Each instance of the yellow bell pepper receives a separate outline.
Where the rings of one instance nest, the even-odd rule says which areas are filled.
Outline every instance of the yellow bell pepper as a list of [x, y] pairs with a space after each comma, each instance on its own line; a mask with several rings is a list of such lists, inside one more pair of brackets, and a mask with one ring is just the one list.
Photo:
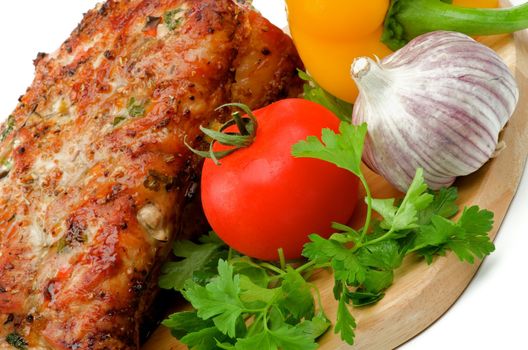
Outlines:
[[[381, 40], [383, 31], [397, 32], [399, 28], [388, 27], [384, 21], [389, 11], [397, 12], [396, 16], [405, 17], [396, 19], [401, 22], [413, 22], [413, 16], [417, 17], [418, 25], [405, 27], [406, 34], [395, 33], [400, 36], [391, 47], [396, 48], [401, 46], [407, 41], [424, 32], [443, 29], [460, 31], [470, 35], [483, 35], [510, 32], [527, 27], [527, 6], [523, 5], [515, 10], [497, 10], [463, 9], [462, 7], [494, 8], [498, 6], [498, 0], [453, 0], [453, 6], [437, 0], [421, 0], [399, 1], [409, 8], [403, 16], [391, 7], [395, 0], [286, 0], [290, 30], [299, 53], [310, 75], [327, 91], [345, 101], [354, 102], [357, 96], [357, 89], [349, 74], [351, 64], [356, 57], [366, 56], [383, 58], [392, 52]], [[506, 14], [515, 20], [514, 24], [504, 25]], [[431, 12], [437, 16], [430, 25], [427, 21]], [[472, 21], [478, 23], [465, 29], [465, 24]], [[423, 6], [424, 14], [414, 16]], [[453, 20], [460, 12], [464, 15], [461, 19]], [[441, 17], [447, 13], [447, 20]]]

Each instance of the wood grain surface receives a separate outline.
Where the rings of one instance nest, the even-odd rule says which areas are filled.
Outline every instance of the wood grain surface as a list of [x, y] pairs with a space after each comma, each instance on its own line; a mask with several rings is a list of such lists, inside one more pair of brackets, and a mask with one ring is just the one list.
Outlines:
[[[390, 349], [395, 348], [424, 330], [448, 310], [468, 285], [481, 263], [473, 265], [462, 263], [452, 253], [446, 256], [438, 258], [429, 266], [414, 256], [408, 257], [401, 268], [397, 270], [394, 285], [390, 287], [382, 301], [373, 306], [352, 310], [358, 324], [355, 346], [351, 347], [341, 341], [331, 330], [320, 339], [321, 349], [327, 350], [342, 349]], [[495, 49], [515, 72], [521, 91], [521, 97], [517, 110], [501, 135], [508, 147], [496, 158], [491, 161], [476, 173], [460, 180], [455, 184], [460, 190], [460, 206], [476, 204], [495, 212], [495, 223], [491, 236], [495, 238], [517, 188], [523, 171], [528, 151], [528, 33], [519, 33], [514, 40], [508, 35], [483, 38], [481, 41]], [[159, 327], [144, 346], [143, 350], [176, 350], [187, 348], [170, 335], [168, 329]], [[326, 312], [331, 320], [335, 320], [337, 305], [332, 294], [333, 278], [328, 272], [322, 272], [314, 277], [321, 290]], [[394, 196], [399, 194], [380, 177], [366, 170], [374, 197], [379, 198]], [[361, 219], [362, 211], [357, 212], [357, 219]]]

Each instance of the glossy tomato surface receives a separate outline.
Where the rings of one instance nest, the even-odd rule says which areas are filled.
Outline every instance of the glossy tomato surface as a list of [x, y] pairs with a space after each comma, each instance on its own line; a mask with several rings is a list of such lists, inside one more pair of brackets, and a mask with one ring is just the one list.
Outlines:
[[314, 232], [326, 237], [332, 233], [331, 222], [346, 223], [354, 211], [358, 194], [358, 179], [351, 173], [321, 160], [301, 158], [294, 158], [291, 154], [291, 146], [310, 135], [319, 136], [323, 127], [338, 131], [339, 121], [330, 111], [319, 105], [302, 99], [286, 99], [254, 112], [258, 122], [257, 133], [253, 144], [222, 159], [219, 166], [209, 159], [205, 160], [202, 176], [202, 202], [207, 219], [215, 232], [232, 248], [251, 257], [267, 260], [277, 260], [279, 247], [283, 249], [287, 259], [300, 258], [304, 243], [308, 241], [308, 235]]

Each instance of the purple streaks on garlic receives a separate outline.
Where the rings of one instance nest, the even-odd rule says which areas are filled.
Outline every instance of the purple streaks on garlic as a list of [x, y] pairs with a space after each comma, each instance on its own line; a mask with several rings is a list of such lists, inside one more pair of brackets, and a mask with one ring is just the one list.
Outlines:
[[499, 134], [515, 110], [519, 95], [516, 81], [502, 59], [491, 49], [460, 33], [439, 31], [419, 36], [399, 51], [378, 62], [366, 57], [356, 59], [352, 66], [351, 74], [359, 88], [360, 93], [354, 107], [353, 124], [367, 123], [369, 132], [366, 140], [363, 160], [372, 169], [380, 174], [401, 191], [406, 191], [412, 180], [417, 168], [423, 168], [425, 179], [431, 189], [437, 189], [451, 185], [457, 177], [467, 175], [477, 170], [491, 158], [497, 147]]

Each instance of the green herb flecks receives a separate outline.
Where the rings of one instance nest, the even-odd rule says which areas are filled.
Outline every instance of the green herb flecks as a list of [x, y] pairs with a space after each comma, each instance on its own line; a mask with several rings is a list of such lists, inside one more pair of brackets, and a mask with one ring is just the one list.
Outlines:
[[135, 97], [131, 97], [128, 101], [126, 106], [127, 110], [127, 115], [121, 115], [114, 117], [111, 125], [116, 126], [127, 120], [128, 117], [134, 118], [139, 117], [143, 117], [146, 112], [146, 106], [148, 103], [148, 101], [144, 103], [137, 101]]
[[163, 17], [163, 21], [167, 27], [168, 29], [172, 31], [176, 29], [181, 25], [183, 18], [184, 13], [183, 15], [184, 10], [180, 8], [172, 10], [171, 10], [164, 13]]
[[134, 117], [140, 117], [144, 116], [145, 112], [145, 103], [140, 103], [136, 101], [135, 97], [131, 97], [128, 102], [127, 105], [127, 109], [129, 116]]
[[5, 128], [4, 129], [0, 135], [0, 142], [5, 140], [7, 137], [13, 130], [15, 126], [15, 119], [13, 115], [10, 115], [7, 120], [5, 124]]
[[112, 125], [115, 126], [116, 126], [125, 120], [126, 120], [126, 116], [117, 116], [117, 118], [116, 116], [112, 122]]
[[1, 179], [7, 176], [11, 170], [13, 165], [11, 160], [6, 159], [0, 163], [0, 179]]
[[28, 344], [26, 340], [19, 334], [15, 332], [8, 334], [6, 338], [6, 342], [15, 348], [21, 350], [27, 350], [28, 348]]

